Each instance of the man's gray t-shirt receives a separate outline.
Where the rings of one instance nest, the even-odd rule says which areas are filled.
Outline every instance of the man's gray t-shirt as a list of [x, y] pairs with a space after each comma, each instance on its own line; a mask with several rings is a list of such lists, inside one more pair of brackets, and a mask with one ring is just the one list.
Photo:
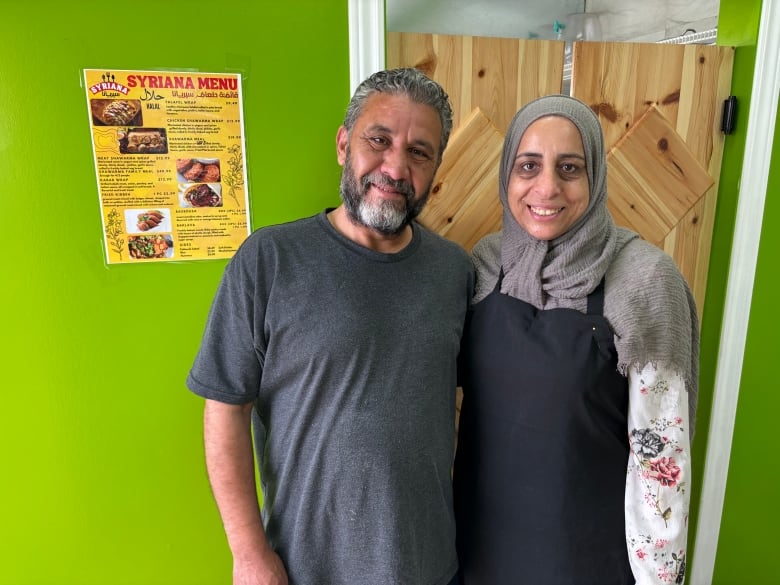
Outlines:
[[263, 515], [268, 538], [288, 569], [291, 585], [444, 585], [456, 573], [450, 470], [454, 447], [456, 359], [473, 285], [472, 267], [464, 250], [415, 224], [412, 242], [396, 255], [370, 251], [335, 232], [324, 212], [313, 217], [256, 231], [245, 241], [227, 267], [210, 312], [203, 341], [187, 381], [190, 390], [204, 397], [233, 404], [254, 402], [253, 426], [264, 499]]

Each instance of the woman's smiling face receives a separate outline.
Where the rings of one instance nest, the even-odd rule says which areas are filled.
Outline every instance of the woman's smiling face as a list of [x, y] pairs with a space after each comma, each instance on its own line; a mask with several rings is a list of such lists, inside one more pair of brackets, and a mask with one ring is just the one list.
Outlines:
[[552, 240], [566, 233], [583, 214], [589, 204], [589, 185], [581, 136], [576, 126], [568, 119], [558, 116], [545, 116], [532, 123], [526, 130], [521, 139], [510, 175], [507, 190], [508, 206], [515, 220], [533, 237], [540, 240]]

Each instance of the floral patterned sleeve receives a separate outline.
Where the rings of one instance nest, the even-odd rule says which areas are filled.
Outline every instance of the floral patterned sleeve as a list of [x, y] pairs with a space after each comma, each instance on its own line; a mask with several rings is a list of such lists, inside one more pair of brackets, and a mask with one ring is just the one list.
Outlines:
[[631, 449], [628, 462], [626, 492], [626, 536], [630, 562], [637, 585], [682, 584], [685, 577], [690, 475], [691, 471], [688, 424], [688, 398], [683, 377], [666, 369], [649, 364], [640, 371], [632, 370], [629, 375], [629, 394], [628, 429]]

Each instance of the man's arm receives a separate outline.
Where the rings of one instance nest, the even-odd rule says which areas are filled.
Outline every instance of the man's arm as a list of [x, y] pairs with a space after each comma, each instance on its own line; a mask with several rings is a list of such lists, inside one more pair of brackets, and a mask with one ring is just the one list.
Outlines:
[[251, 416], [252, 404], [232, 405], [207, 399], [204, 414], [204, 432], [206, 463], [210, 482], [233, 557], [233, 585], [288, 585], [288, 578], [280, 557], [270, 548], [263, 527], [257, 498], [254, 469], [254, 461], [251, 434]]

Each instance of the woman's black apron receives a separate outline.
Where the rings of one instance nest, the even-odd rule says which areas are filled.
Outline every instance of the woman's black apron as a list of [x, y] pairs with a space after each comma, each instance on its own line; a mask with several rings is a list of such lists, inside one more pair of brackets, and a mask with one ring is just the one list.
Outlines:
[[536, 310], [532, 305], [500, 293], [502, 274], [495, 290], [471, 310], [461, 357], [464, 390], [454, 475], [458, 551], [463, 585], [625, 585], [635, 583], [629, 565], [625, 534], [624, 499], [629, 448], [627, 434], [627, 381], [617, 370], [617, 357], [611, 329], [603, 315], [603, 281], [588, 298], [588, 314], [571, 309]]

